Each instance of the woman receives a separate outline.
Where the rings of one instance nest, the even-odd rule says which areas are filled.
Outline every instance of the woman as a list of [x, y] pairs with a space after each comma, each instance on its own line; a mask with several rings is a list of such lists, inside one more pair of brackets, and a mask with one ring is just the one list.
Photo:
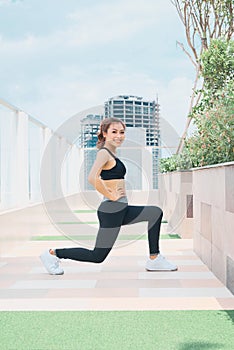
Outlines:
[[98, 151], [96, 159], [90, 172], [88, 179], [98, 192], [104, 196], [103, 200], [99, 207], [97, 212], [100, 225], [96, 240], [95, 246], [93, 250], [82, 248], [51, 249], [46, 251], [41, 255], [41, 259], [45, 267], [49, 273], [55, 275], [64, 273], [63, 269], [59, 266], [59, 259], [68, 259], [87, 262], [100, 263], [104, 261], [110, 252], [117, 238], [119, 232], [122, 225], [126, 225], [144, 221], [148, 222], [149, 257], [146, 264], [146, 270], [151, 271], [173, 271], [177, 270], [177, 266], [167, 260], [160, 254], [159, 247], [159, 239], [161, 222], [163, 213], [159, 207], [153, 206], [134, 206], [128, 205], [126, 194], [124, 177], [126, 172], [126, 168], [119, 158], [116, 157], [116, 150], [123, 142], [125, 138], [125, 125], [120, 119], [114, 118], [106, 118], [101, 122], [97, 145]]

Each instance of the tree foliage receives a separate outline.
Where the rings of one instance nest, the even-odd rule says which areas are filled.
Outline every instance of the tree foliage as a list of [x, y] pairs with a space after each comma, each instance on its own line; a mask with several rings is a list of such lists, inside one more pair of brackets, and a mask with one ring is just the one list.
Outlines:
[[192, 168], [234, 161], [234, 103], [230, 103], [228, 106], [216, 105], [211, 109], [194, 120], [197, 126], [197, 131], [189, 138], [185, 142], [185, 146], [180, 154], [176, 154], [169, 158], [161, 159], [160, 164], [160, 172], [169, 172], [179, 170], [191, 169]]
[[212, 108], [215, 105], [229, 105], [233, 102], [234, 98], [234, 42], [222, 39], [214, 39], [211, 43], [208, 50], [204, 51], [200, 58], [200, 62], [202, 67], [202, 71], [201, 73], [204, 80], [203, 88], [197, 92], [201, 94], [201, 100], [199, 104], [193, 108], [192, 112], [192, 116], [199, 116], [202, 112]]
[[195, 61], [193, 61], [195, 65], [198, 63], [201, 53], [208, 48], [212, 40], [222, 37], [230, 41], [234, 31], [234, 9], [233, 0], [170, 0], [175, 6], [181, 20], [184, 25], [185, 29], [187, 42], [194, 56]]
[[215, 39], [211, 43], [209, 49], [204, 52], [201, 56], [202, 74], [204, 81], [204, 90], [209, 91], [212, 95], [218, 91], [227, 89], [227, 85], [229, 86], [234, 80], [234, 41], [220, 40]]
[[180, 46], [190, 59], [195, 68], [196, 75], [194, 81], [193, 92], [191, 98], [189, 110], [184, 133], [183, 133], [180, 144], [177, 151], [179, 153], [182, 151], [185, 139], [186, 139], [187, 133], [192, 117], [192, 109], [199, 104], [201, 97], [201, 90], [203, 89], [197, 90], [197, 89], [201, 76], [202, 69], [201, 56], [209, 47], [211, 43], [214, 39], [222, 38], [230, 42], [234, 32], [234, 5], [233, 0], [171, 0], [171, 3], [174, 5], [185, 28], [186, 38], [189, 49], [186, 49], [182, 43], [178, 42], [179, 47]]
[[185, 146], [180, 154], [177, 154], [170, 158], [162, 160], [160, 169], [162, 172], [169, 171], [178, 170], [232, 161], [234, 161], [234, 66], [234, 42], [229, 40], [219, 39], [214, 39], [210, 44], [209, 48], [201, 54], [200, 63], [203, 68], [201, 73], [204, 80], [204, 86], [200, 93], [202, 97], [200, 102], [197, 106], [193, 108], [193, 114], [194, 122], [197, 128], [193, 135], [185, 141]]

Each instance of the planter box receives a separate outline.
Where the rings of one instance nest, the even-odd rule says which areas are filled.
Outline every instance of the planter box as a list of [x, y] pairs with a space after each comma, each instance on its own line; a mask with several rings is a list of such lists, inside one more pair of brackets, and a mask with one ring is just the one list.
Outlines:
[[193, 183], [194, 205], [194, 250], [203, 261], [222, 282], [234, 293], [234, 162], [231, 162], [203, 168], [193, 169]]
[[192, 187], [193, 175], [192, 171], [183, 171], [179, 172], [173, 172], [159, 175], [159, 195], [160, 205], [162, 208], [164, 213], [164, 217], [168, 222], [168, 233], [172, 232], [176, 233], [182, 237], [180, 238], [192, 238], [193, 234], [193, 198]]

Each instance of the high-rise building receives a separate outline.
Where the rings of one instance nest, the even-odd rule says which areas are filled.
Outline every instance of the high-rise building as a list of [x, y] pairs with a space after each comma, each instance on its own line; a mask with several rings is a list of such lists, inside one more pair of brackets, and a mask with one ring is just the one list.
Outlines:
[[112, 117], [116, 117], [124, 121], [128, 128], [143, 128], [145, 131], [145, 146], [149, 148], [151, 152], [152, 156], [152, 176], [153, 188], [156, 189], [158, 188], [158, 173], [159, 169], [160, 145], [160, 137], [159, 114], [159, 105], [157, 101], [152, 101], [146, 100], [141, 97], [128, 95], [120, 95], [115, 97], [109, 98], [107, 102], [105, 102], [105, 118]]
[[97, 135], [99, 128], [100, 123], [104, 116], [100, 115], [90, 114], [80, 120], [82, 121], [80, 123], [81, 129], [79, 143], [79, 147], [83, 148], [84, 156], [83, 160], [84, 180], [84, 190], [93, 190], [93, 187], [89, 184], [88, 180], [88, 176], [92, 166], [95, 160], [96, 156], [97, 149], [96, 148], [96, 144], [98, 140]]

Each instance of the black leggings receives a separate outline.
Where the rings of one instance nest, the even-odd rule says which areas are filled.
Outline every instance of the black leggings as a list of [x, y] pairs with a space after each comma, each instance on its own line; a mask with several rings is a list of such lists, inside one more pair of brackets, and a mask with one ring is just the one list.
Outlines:
[[122, 225], [127, 225], [145, 221], [148, 221], [148, 234], [149, 250], [150, 254], [159, 254], [159, 239], [161, 222], [163, 214], [162, 210], [158, 207], [154, 206], [132, 206], [122, 202], [108, 200], [101, 203], [97, 212], [100, 225], [96, 240], [95, 246], [93, 250], [91, 250], [84, 248], [74, 248], [56, 249], [56, 254], [58, 258], [69, 259], [88, 262], [99, 263], [103, 262], [110, 252], [116, 240]]

